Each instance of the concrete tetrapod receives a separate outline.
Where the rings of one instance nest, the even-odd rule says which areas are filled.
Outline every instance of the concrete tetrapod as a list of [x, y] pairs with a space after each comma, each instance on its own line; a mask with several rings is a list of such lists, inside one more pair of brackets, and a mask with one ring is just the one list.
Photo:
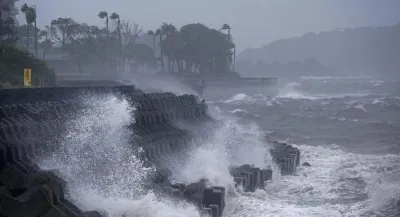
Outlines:
[[[82, 212], [70, 202], [66, 200], [63, 192], [65, 184], [55, 173], [43, 171], [33, 162], [39, 151], [51, 151], [54, 147], [45, 145], [47, 139], [53, 139], [60, 135], [55, 129], [61, 130], [65, 122], [76, 117], [75, 113], [84, 108], [77, 97], [73, 97], [79, 93], [98, 92], [104, 93], [115, 92], [109, 89], [98, 88], [94, 90], [91, 88], [79, 90], [79, 88], [52, 88], [48, 89], [33, 89], [29, 92], [17, 90], [13, 91], [0, 91], [0, 95], [4, 96], [9, 94], [8, 101], [1, 101], [0, 108], [0, 139], [2, 159], [1, 164], [1, 181], [3, 204], [0, 214], [7, 216], [101, 216], [99, 212]], [[172, 123], [179, 120], [189, 120], [204, 114], [195, 113], [195, 98], [188, 96], [179, 97], [171, 93], [149, 94], [137, 94], [127, 91], [122, 94], [132, 93], [126, 97], [134, 101], [139, 106], [134, 131], [141, 131], [143, 137], [150, 137], [152, 145], [147, 145], [151, 151], [144, 155], [147, 160], [157, 166], [156, 162], [163, 163], [168, 160], [167, 155], [184, 151], [190, 140], [190, 133], [175, 127]], [[217, 217], [222, 211], [221, 204], [208, 204], [212, 207], [218, 206]], [[192, 198], [193, 194], [186, 190], [185, 194], [187, 198]], [[177, 193], [175, 185], [170, 187], [176, 190], [173, 191]], [[171, 143], [166, 143], [170, 137]], [[180, 187], [180, 191], [186, 188]], [[142, 144], [145, 148], [147, 144]]]
[[[189, 185], [181, 184], [172, 184], [168, 178], [171, 174], [170, 167], [174, 160], [184, 157], [193, 146], [192, 141], [207, 132], [206, 127], [221, 124], [209, 117], [207, 104], [200, 102], [196, 96], [186, 94], [179, 96], [172, 93], [155, 93], [145, 94], [133, 87], [125, 87], [51, 88], [34, 88], [30, 91], [17, 89], [13, 90], [0, 90], [0, 96], [7, 100], [0, 101], [0, 179], [1, 199], [0, 216], [48, 217], [57, 216], [105, 216], [96, 211], [83, 212], [70, 201], [64, 191], [66, 184], [59, 176], [57, 171], [44, 171], [35, 162], [39, 153], [51, 153], [56, 147], [58, 139], [62, 136], [68, 122], [79, 117], [78, 113], [90, 111], [90, 106], [81, 102], [87, 97], [99, 94], [112, 94], [123, 95], [136, 110], [132, 113], [135, 121], [129, 127], [136, 136], [131, 141], [135, 146], [142, 147], [144, 151], [140, 155], [147, 165], [156, 167], [156, 173], [153, 178], [154, 188], [174, 198], [188, 201], [197, 205], [202, 214], [214, 217], [222, 217], [225, 206], [225, 188], [220, 186], [208, 186], [206, 179]], [[251, 192], [265, 187], [265, 181], [272, 179], [272, 170], [268, 168], [263, 169], [247, 165], [231, 168], [231, 173], [237, 185]], [[274, 160], [279, 164], [284, 175], [294, 174], [300, 162], [300, 152], [292, 146], [282, 143], [276, 143], [271, 151]], [[184, 130], [180, 125], [185, 125]]]
[[[253, 192], [257, 189], [265, 189], [265, 182], [272, 179], [272, 175], [273, 171], [270, 167], [263, 169], [246, 164], [239, 166], [230, 168], [230, 172], [234, 179], [235, 185], [238, 187], [242, 187], [245, 192]], [[279, 166], [282, 175], [293, 175], [296, 173], [296, 169], [300, 162], [300, 151], [292, 146], [285, 143], [280, 143], [276, 141], [272, 141], [274, 145], [270, 152], [274, 160]]]

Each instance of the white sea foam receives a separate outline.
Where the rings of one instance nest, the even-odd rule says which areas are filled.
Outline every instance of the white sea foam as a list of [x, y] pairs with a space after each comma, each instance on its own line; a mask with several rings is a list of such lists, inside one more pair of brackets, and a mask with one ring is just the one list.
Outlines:
[[39, 163], [42, 167], [48, 169], [58, 169], [62, 177], [66, 180], [70, 199], [84, 210], [98, 210], [103, 211], [111, 217], [119, 217], [123, 214], [128, 217], [134, 216], [163, 217], [176, 217], [199, 216], [194, 206], [183, 202], [177, 203], [166, 198], [158, 198], [143, 185], [153, 169], [144, 167], [138, 156], [139, 149], [135, 148], [132, 140], [134, 136], [131, 131], [127, 129], [127, 125], [133, 121], [131, 117], [132, 108], [126, 100], [110, 95], [106, 96], [85, 97], [83, 101], [86, 105], [87, 109], [78, 114], [76, 119], [69, 121], [67, 132], [58, 149], [50, 156], [43, 156]]
[[[302, 155], [303, 162], [307, 161], [313, 166], [309, 167], [300, 167], [298, 171], [298, 176], [288, 176], [273, 180], [267, 187], [266, 192], [259, 191], [253, 194], [243, 195], [232, 198], [231, 204], [234, 205], [234, 209], [228, 210], [228, 216], [236, 217], [243, 216], [347, 216], [359, 216], [370, 211], [378, 210], [385, 205], [387, 201], [399, 195], [400, 191], [400, 186], [394, 184], [388, 184], [384, 176], [392, 174], [400, 174], [400, 156], [392, 155], [377, 156], [371, 155], [364, 155], [347, 153], [335, 145], [314, 147], [305, 145], [299, 145]], [[350, 200], [354, 197], [354, 201]]]

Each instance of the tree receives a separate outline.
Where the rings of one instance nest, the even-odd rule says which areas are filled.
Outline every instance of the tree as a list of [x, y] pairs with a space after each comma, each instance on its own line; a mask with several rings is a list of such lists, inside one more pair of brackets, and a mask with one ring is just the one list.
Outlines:
[[[228, 30], [228, 40], [232, 40], [231, 33], [231, 27], [227, 24], [223, 24], [221, 30]], [[233, 72], [235, 68], [236, 56], [236, 48], [234, 45], [233, 50], [234, 48], [233, 55], [233, 70], [232, 68]]]
[[152, 36], [153, 42], [153, 51], [155, 57], [156, 42], [155, 44], [155, 33], [151, 30], [150, 29], [147, 33], [147, 35], [148, 35]]
[[54, 74], [53, 70], [47, 67], [44, 61], [39, 59], [35, 57], [27, 51], [23, 51], [18, 49], [13, 46], [0, 46], [0, 67], [1, 71], [0, 78], [3, 84], [6, 83], [10, 84], [13, 86], [17, 86], [23, 83], [23, 74], [24, 68], [30, 67], [32, 71], [32, 85], [38, 85], [37, 81], [41, 78], [51, 82], [54, 81]]
[[[107, 38], [109, 37], [109, 19], [108, 12], [104, 11], [100, 11], [98, 15], [100, 19], [104, 19], [106, 20], [106, 24]], [[108, 61], [111, 65], [110, 54], [108, 48], [106, 51], [108, 57]]]
[[159, 36], [160, 46], [160, 57], [158, 59], [160, 62], [161, 67], [161, 71], [164, 72], [164, 62], [163, 53], [163, 49], [161, 45], [162, 37], [162, 33], [161, 29], [157, 29], [155, 33], [155, 35], [158, 35]]
[[[165, 37], [164, 42], [164, 46], [160, 45], [164, 48], [163, 51], [165, 51], [161, 54], [166, 54], [167, 58], [168, 68], [168, 72], [171, 72], [171, 68], [173, 67], [173, 62], [171, 56], [173, 55], [174, 49], [174, 35], [176, 35], [177, 30], [175, 26], [164, 22], [161, 27], [161, 35], [164, 35]], [[163, 42], [163, 40], [161, 40], [160, 43], [161, 45]]]
[[[184, 62], [185, 67], [184, 70], [191, 72], [193, 67], [200, 73], [225, 72], [229, 70], [226, 63], [226, 58], [232, 58], [232, 52], [230, 51], [234, 46], [228, 36], [214, 29], [211, 29], [204, 25], [199, 23], [185, 25], [181, 28], [178, 34], [171, 34], [171, 38], [178, 38], [173, 40], [174, 47], [172, 51], [173, 55], [177, 60], [176, 62]], [[171, 43], [163, 43], [163, 49], [171, 49]]]
[[85, 65], [92, 65], [99, 66], [103, 69], [105, 63], [111, 64], [109, 43], [108, 31], [105, 29], [101, 29], [96, 26], [92, 26], [82, 23], [84, 24], [77, 24], [74, 31], [74, 36], [71, 41], [64, 46], [64, 50], [68, 53], [72, 60], [75, 62], [79, 72], [83, 74]]
[[118, 45], [119, 57], [123, 56], [122, 55], [122, 51], [121, 36], [121, 23], [120, 16], [116, 13], [112, 13], [112, 16], [111, 14], [110, 19], [115, 20], [117, 20], [117, 25], [118, 41]]
[[81, 36], [82, 32], [82, 26], [70, 18], [60, 18], [51, 21], [50, 25], [46, 27], [48, 33], [53, 42], [60, 48], [65, 52], [69, 54], [70, 58], [75, 62], [79, 72], [82, 73], [83, 71], [83, 64], [87, 61], [84, 50], [82, 49], [83, 45], [81, 41], [79, 40]]
[[108, 13], [105, 11], [101, 11], [100, 13], [99, 11], [98, 17], [101, 19], [105, 19], [106, 21], [106, 29], [109, 30], [109, 20]]
[[0, 19], [0, 45], [8, 45], [15, 44], [16, 40], [17, 42], [16, 32], [14, 26], [14, 20], [11, 18], [7, 18], [9, 19], [2, 21], [4, 20]]
[[13, 18], [12, 13], [15, 9], [15, 0], [14, 1], [8, 0], [10, 1], [0, 1], [0, 10], [8, 14], [6, 15], [7, 19], [0, 19], [0, 45], [5, 45], [14, 44], [17, 40], [17, 38], [15, 28], [15, 22]]
[[[53, 41], [56, 46], [69, 53], [69, 56], [75, 61], [80, 72], [83, 72], [83, 65], [102, 66], [107, 62], [111, 67], [117, 66], [118, 61], [123, 57], [140, 65], [154, 65], [155, 61], [156, 36], [160, 37], [160, 50], [161, 56], [156, 60], [160, 60], [161, 70], [164, 71], [164, 56], [167, 56], [168, 72], [172, 72], [176, 68], [181, 72], [192, 72], [205, 73], [226, 72], [230, 70], [227, 64], [227, 59], [232, 60], [232, 53], [231, 49], [235, 46], [228, 31], [228, 35], [199, 23], [188, 24], [182, 27], [178, 31], [176, 27], [169, 23], [162, 23], [161, 27], [154, 32], [150, 30], [147, 34], [153, 36], [153, 48], [147, 46], [135, 44], [136, 38], [142, 34], [142, 29], [139, 25], [122, 20], [120, 20], [119, 14], [113, 13], [109, 17], [107, 12], [104, 11], [99, 13], [99, 17], [106, 20], [106, 28], [101, 28], [84, 24], [79, 24], [70, 18], [59, 18], [52, 21], [50, 25], [46, 27], [47, 32], [40, 32], [41, 42], [41, 47], [51, 49]], [[115, 30], [110, 32], [109, 21], [110, 18], [116, 26]], [[231, 30], [228, 25], [223, 25], [223, 29]]]
[[111, 66], [111, 62], [115, 62], [114, 58], [118, 55], [109, 55], [112, 53], [117, 54], [117, 51], [115, 49], [111, 49], [115, 46], [108, 46], [111, 44], [116, 44], [115, 38], [108, 37], [108, 33], [106, 29], [101, 29], [96, 26], [92, 26], [85, 24], [81, 24], [79, 28], [79, 34], [75, 41], [79, 41], [81, 52], [84, 56], [80, 57], [87, 63], [90, 63], [102, 66], [102, 68], [106, 62]]
[[30, 27], [34, 22], [34, 34], [35, 50], [35, 54], [37, 57], [37, 31], [36, 20], [37, 16], [35, 7], [29, 6], [26, 3], [21, 6], [21, 13], [22, 11], [25, 15], [25, 19], [27, 24], [26, 35], [27, 40], [26, 43], [26, 49], [29, 50], [29, 37]]
[[124, 57], [127, 59], [136, 63], [136, 65], [142, 66], [146, 65], [147, 66], [154, 66], [155, 64], [155, 59], [153, 54], [153, 50], [148, 46], [143, 44], [130, 44], [124, 48]]
[[80, 50], [78, 51], [73, 51], [80, 54], [80, 58], [86, 63], [99, 64], [101, 65], [108, 60], [106, 56], [103, 51], [107, 49], [107, 43], [105, 42], [107, 39], [106, 34], [107, 34], [105, 30], [101, 30], [98, 26], [93, 26], [83, 23], [78, 25], [76, 32], [77, 32], [76, 36], [73, 41], [75, 44], [74, 50]]
[[123, 47], [130, 44], [134, 44], [136, 39], [142, 34], [143, 34], [143, 31], [141, 26], [135, 23], [123, 20], [122, 20], [120, 25], [122, 42], [122, 47]]
[[14, 21], [13, 21], [11, 17], [10, 19], [3, 21], [4, 20], [0, 20], [0, 45], [14, 44], [16, 41], [15, 32], [13, 26]]
[[[118, 33], [118, 26], [117, 31], [113, 31], [112, 34], [105, 28], [100, 28], [96, 26], [85, 24], [86, 23], [79, 24], [69, 18], [59, 18], [58, 20], [52, 21], [51, 25], [47, 27], [49, 34], [58, 47], [69, 54], [70, 58], [75, 62], [78, 69], [81, 73], [85, 70], [85, 66], [90, 66], [91, 70], [104, 70], [105, 64], [107, 64], [111, 67], [117, 66], [119, 58], [117, 57], [122, 57], [122, 46], [123, 38], [126, 38], [126, 41], [134, 41], [139, 33], [138, 31], [137, 25], [133, 25], [129, 23], [125, 25], [128, 22], [122, 21], [121, 24], [121, 40]], [[121, 51], [120, 52], [119, 45], [120, 41], [121, 43]], [[114, 14], [114, 19], [118, 19]]]
[[231, 27], [227, 24], [223, 24], [221, 30], [228, 30], [228, 35], [230, 40], [231, 34], [230, 30], [231, 32]]
[[33, 16], [34, 18], [34, 36], [35, 50], [35, 54], [36, 58], [38, 54], [38, 38], [37, 31], [38, 33], [37, 29], [38, 31], [37, 24], [37, 14], [36, 9], [35, 7], [31, 7], [30, 9], [32, 14], [35, 16]]
[[46, 26], [46, 29], [50, 37], [56, 44], [62, 48], [68, 43], [72, 42], [72, 40], [76, 37], [78, 30], [79, 25], [73, 19], [69, 18], [57, 18], [59, 19], [52, 20], [49, 26]]

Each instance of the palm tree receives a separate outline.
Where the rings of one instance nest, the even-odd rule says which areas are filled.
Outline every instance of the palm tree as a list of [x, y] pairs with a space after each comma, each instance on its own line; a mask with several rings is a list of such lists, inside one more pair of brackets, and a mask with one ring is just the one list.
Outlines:
[[120, 16], [116, 13], [115, 12], [111, 14], [110, 19], [115, 20], [117, 20], [117, 24], [118, 38], [118, 43], [119, 55], [121, 59], [122, 53], [121, 36], [121, 31], [120, 24], [121, 26]]
[[159, 60], [160, 58], [161, 68], [162, 72], [164, 72], [164, 65], [163, 50], [161, 45], [162, 37], [162, 33], [161, 29], [157, 29], [155, 33], [155, 35], [159, 35], [160, 47], [160, 55]]
[[223, 24], [221, 29], [224, 30], [228, 30], [228, 34], [229, 40], [231, 38], [231, 34], [230, 30], [231, 32], [231, 27], [227, 24]]
[[[106, 31], [107, 39], [107, 43], [108, 45], [109, 35], [109, 20], [108, 13], [105, 11], [101, 11], [100, 13], [99, 11], [98, 17], [101, 19], [105, 19], [106, 21]], [[110, 52], [108, 50], [106, 51], [107, 55], [108, 61], [111, 67], [111, 59]]]
[[100, 19], [105, 19], [106, 21], [106, 28], [108, 32], [109, 29], [109, 20], [108, 13], [105, 11], [100, 11], [98, 15]]
[[30, 8], [32, 15], [33, 13], [34, 21], [34, 33], [35, 49], [35, 55], [37, 58], [38, 52], [38, 36], [37, 29], [38, 31], [37, 24], [37, 18], [36, 7], [31, 7], [31, 10]]
[[[164, 22], [161, 27], [161, 33], [166, 36], [165, 40], [168, 42], [170, 42], [170, 40], [169, 40], [171, 36], [172, 35], [177, 31], [176, 27], [174, 25], [170, 24]], [[168, 45], [167, 47], [168, 51], [167, 49], [168, 68], [168, 72], [171, 72], [171, 50], [170, 50], [172, 46]]]
[[[228, 30], [228, 40], [231, 41], [231, 27], [227, 24], [223, 24], [221, 30]], [[236, 53], [236, 49], [234, 45], [233, 57], [234, 55], [233, 65], [233, 69], [231, 70], [234, 70], [235, 66]]]
[[154, 57], [156, 55], [155, 52], [156, 47], [155, 49], [156, 46], [155, 41], [155, 33], [151, 30], [150, 29], [147, 33], [147, 35], [148, 35], [152, 36], [153, 40], [153, 49]]
[[34, 7], [28, 6], [26, 3], [21, 6], [21, 13], [22, 11], [25, 15], [25, 17], [27, 25], [27, 30], [26, 37], [27, 35], [26, 49], [29, 50], [29, 38], [30, 24], [31, 26], [33, 22], [35, 27], [34, 31], [35, 49], [35, 54], [37, 57], [37, 26], [36, 19], [37, 17], [36, 10]]

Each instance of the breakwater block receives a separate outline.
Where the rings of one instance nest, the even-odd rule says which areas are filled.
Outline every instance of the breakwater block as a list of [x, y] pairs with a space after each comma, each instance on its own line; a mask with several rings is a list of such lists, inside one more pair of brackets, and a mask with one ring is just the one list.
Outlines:
[[270, 152], [274, 160], [278, 165], [280, 169], [282, 175], [293, 175], [296, 173], [296, 169], [300, 164], [300, 153], [299, 149], [290, 145], [276, 141], [272, 141], [273, 146], [274, 147], [270, 149]]
[[246, 164], [238, 167], [231, 167], [230, 169], [230, 173], [234, 178], [235, 186], [237, 187], [241, 187], [246, 192], [253, 192], [257, 190], [255, 189], [264, 189], [265, 185], [265, 181], [272, 180], [272, 169], [268, 168], [263, 169]]
[[[87, 97], [108, 94], [124, 97], [136, 110], [132, 114], [135, 121], [127, 127], [135, 133], [134, 143], [142, 149], [140, 156], [146, 165], [150, 165], [156, 168], [152, 181], [151, 187], [160, 194], [179, 200], [185, 200], [196, 205], [201, 215], [215, 217], [222, 217], [226, 204], [226, 195], [225, 188], [221, 186], [210, 186], [205, 179], [190, 184], [172, 183], [169, 179], [172, 172], [173, 160], [186, 157], [194, 144], [194, 140], [212, 127], [220, 124], [208, 115], [208, 106], [193, 95], [178, 95], [171, 93], [144, 93], [133, 86], [92, 87], [75, 87], [4, 89], [0, 91], [0, 216], [15, 217], [50, 217], [54, 216], [77, 217], [92, 217], [107, 216], [103, 213], [95, 210], [84, 212], [71, 201], [65, 190], [68, 183], [61, 178], [59, 172], [45, 170], [36, 163], [38, 156], [44, 153], [51, 153], [56, 149], [60, 139], [67, 128], [68, 121], [77, 118], [78, 113], [89, 109], [82, 101]], [[241, 187], [249, 193], [265, 187], [265, 182], [272, 179], [272, 168], [260, 168], [245, 164], [241, 166], [231, 167], [230, 172], [234, 179], [236, 185]], [[270, 152], [284, 175], [294, 174], [300, 161], [300, 153], [298, 149], [284, 143], [275, 142]]]

